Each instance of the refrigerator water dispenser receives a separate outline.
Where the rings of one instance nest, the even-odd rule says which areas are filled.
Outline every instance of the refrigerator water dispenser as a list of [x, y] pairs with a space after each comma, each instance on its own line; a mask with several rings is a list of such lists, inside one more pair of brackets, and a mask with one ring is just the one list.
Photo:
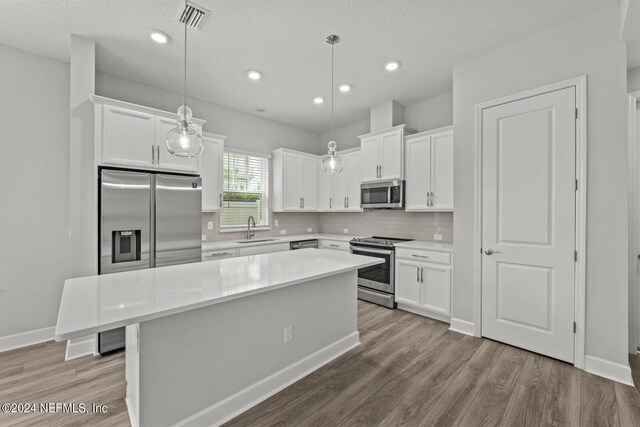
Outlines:
[[112, 242], [113, 246], [112, 251], [112, 263], [116, 263], [132, 261], [139, 261], [141, 258], [141, 230], [116, 230], [112, 232]]

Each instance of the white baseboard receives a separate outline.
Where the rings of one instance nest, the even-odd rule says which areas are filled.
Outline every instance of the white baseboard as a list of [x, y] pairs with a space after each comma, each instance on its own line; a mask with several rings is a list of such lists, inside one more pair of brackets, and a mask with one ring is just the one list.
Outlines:
[[432, 318], [443, 322], [450, 323], [451, 319], [450, 317], [445, 315], [428, 310], [415, 307], [401, 303], [397, 303], [397, 308], [406, 311], [426, 317]]
[[78, 338], [67, 341], [67, 344], [65, 357], [65, 361], [67, 361], [88, 355], [96, 355], [96, 335], [94, 334], [87, 337]]
[[631, 372], [631, 368], [627, 365], [621, 364], [589, 355], [585, 355], [585, 371], [623, 384], [634, 386], [634, 384]]
[[475, 323], [455, 318], [452, 317], [449, 330], [467, 335], [474, 336], [475, 334]]
[[178, 422], [175, 426], [218, 426], [230, 420], [245, 411], [261, 402], [343, 354], [359, 345], [359, 333], [356, 331], [332, 343], [297, 362], [210, 406]]
[[132, 427], [138, 427], [137, 420], [137, 418], [133, 416], [132, 405], [130, 401], [129, 397], [125, 397], [125, 401], [128, 413], [128, 417]]
[[54, 339], [55, 326], [44, 328], [1, 337], [0, 338], [0, 352], [7, 351], [40, 343]]

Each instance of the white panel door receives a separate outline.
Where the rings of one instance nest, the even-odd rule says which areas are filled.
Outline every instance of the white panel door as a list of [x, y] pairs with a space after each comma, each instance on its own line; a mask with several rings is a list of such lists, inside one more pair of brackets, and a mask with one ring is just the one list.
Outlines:
[[406, 143], [406, 162], [407, 166], [406, 187], [406, 204], [405, 206], [406, 210], [426, 210], [430, 208], [429, 202], [429, 194], [431, 186], [431, 177], [430, 173], [431, 157], [430, 143], [431, 137], [427, 135], [425, 136], [408, 139]]
[[107, 164], [121, 165], [140, 166], [147, 168], [153, 167], [152, 159], [156, 156], [152, 152], [155, 148], [155, 116], [131, 110], [105, 105], [103, 112], [103, 162]]
[[204, 150], [200, 158], [201, 164], [202, 190], [202, 210], [208, 212], [213, 212], [221, 210], [222, 206], [223, 174], [223, 141], [219, 139], [203, 136]]
[[432, 135], [431, 142], [431, 190], [432, 194], [431, 201], [431, 209], [440, 210], [453, 210], [453, 168], [454, 164], [453, 159], [453, 131], [451, 130], [438, 134]]
[[301, 158], [296, 155], [288, 153], [283, 153], [283, 173], [284, 203], [283, 210], [300, 210], [302, 205], [301, 199], [302, 189]]
[[422, 302], [421, 265], [419, 263], [402, 260], [396, 260], [396, 275], [395, 294], [396, 302], [416, 306], [420, 306]]
[[403, 179], [403, 160], [402, 156], [403, 152], [403, 130], [397, 130], [381, 136], [381, 143], [382, 147], [381, 154], [381, 168], [382, 179]]
[[380, 140], [379, 136], [372, 136], [361, 140], [361, 162], [362, 180], [363, 182], [370, 181], [374, 181], [379, 179], [378, 172], [379, 172], [381, 148], [380, 147]]
[[568, 88], [484, 109], [482, 118], [483, 206], [482, 248], [484, 252], [482, 263], [482, 335], [500, 341], [569, 362], [574, 361], [574, 339], [573, 332], [574, 310], [575, 168], [575, 88]]
[[316, 158], [302, 157], [301, 160], [302, 192], [301, 196], [303, 199], [303, 210], [314, 211], [317, 209], [317, 180], [316, 182], [317, 174], [317, 162]]
[[344, 169], [339, 173], [334, 174], [334, 206], [335, 210], [339, 211], [343, 211], [347, 209], [347, 198], [349, 194], [349, 171], [350, 167], [348, 155], [344, 155], [340, 157], [342, 157]]
[[353, 210], [357, 210], [361, 209], [360, 206], [361, 188], [360, 190], [361, 182], [361, 152], [354, 152], [349, 155], [349, 169], [348, 174], [349, 190], [347, 196], [348, 209]]
[[156, 125], [155, 138], [158, 149], [156, 153], [156, 165], [160, 168], [186, 172], [197, 173], [198, 171], [198, 158], [177, 157], [171, 154], [166, 147], [166, 139], [168, 132], [175, 128], [177, 124], [176, 120], [162, 117], [156, 117]]

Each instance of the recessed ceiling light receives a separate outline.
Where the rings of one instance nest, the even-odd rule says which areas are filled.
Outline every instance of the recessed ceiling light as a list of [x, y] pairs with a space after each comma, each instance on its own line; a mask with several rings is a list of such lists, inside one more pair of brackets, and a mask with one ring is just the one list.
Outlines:
[[160, 44], [164, 44], [168, 43], [171, 39], [169, 35], [161, 31], [157, 30], [150, 30], [150, 36], [153, 41]]
[[248, 78], [252, 80], [260, 80], [262, 76], [262, 74], [260, 71], [254, 70], [248, 70], [247, 73]]
[[349, 92], [351, 89], [351, 85], [349, 84], [342, 84], [339, 86], [339, 90], [344, 93]]
[[401, 64], [397, 61], [390, 61], [385, 65], [385, 69], [388, 71], [394, 71], [398, 69], [400, 65]]
[[317, 104], [322, 104], [324, 102], [324, 98], [320, 97], [315, 97], [313, 100], [314, 103]]

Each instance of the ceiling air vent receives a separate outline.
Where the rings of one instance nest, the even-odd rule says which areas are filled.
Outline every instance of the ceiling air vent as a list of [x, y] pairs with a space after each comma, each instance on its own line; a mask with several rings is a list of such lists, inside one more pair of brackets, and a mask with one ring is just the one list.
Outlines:
[[210, 11], [192, 2], [188, 1], [187, 4], [182, 6], [180, 10], [178, 15], [178, 19], [182, 24], [186, 23], [190, 27], [196, 29], [200, 29], [206, 19], [209, 15]]

